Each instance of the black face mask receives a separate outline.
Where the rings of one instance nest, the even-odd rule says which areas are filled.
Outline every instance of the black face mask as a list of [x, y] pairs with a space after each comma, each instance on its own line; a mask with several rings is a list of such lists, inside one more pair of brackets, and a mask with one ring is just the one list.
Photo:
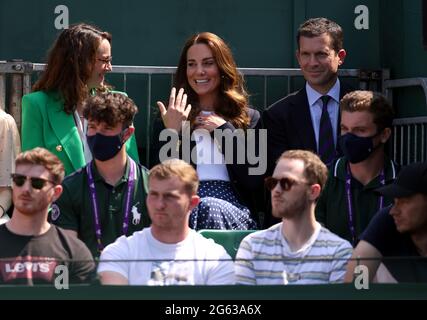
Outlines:
[[354, 163], [353, 164], [361, 162], [367, 159], [373, 152], [376, 148], [373, 144], [373, 138], [377, 136], [379, 133], [369, 137], [360, 137], [355, 135], [351, 133], [343, 134], [339, 139], [339, 143], [342, 149], [343, 153], [350, 163]]
[[106, 161], [112, 158], [117, 155], [122, 148], [123, 144], [122, 140], [123, 132], [119, 134], [112, 136], [108, 136], [98, 133], [94, 135], [90, 136], [86, 136], [88, 145], [91, 152], [94, 158], [100, 161]]

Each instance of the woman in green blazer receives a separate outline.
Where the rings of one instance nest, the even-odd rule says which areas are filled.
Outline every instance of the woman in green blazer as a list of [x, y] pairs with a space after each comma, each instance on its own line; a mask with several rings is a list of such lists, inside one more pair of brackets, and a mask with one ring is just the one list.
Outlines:
[[[63, 31], [55, 42], [49, 54], [47, 67], [43, 74], [33, 87], [33, 93], [24, 96], [22, 102], [22, 151], [38, 147], [44, 147], [56, 155], [63, 163], [67, 175], [82, 167], [92, 158], [86, 140], [86, 131], [87, 123], [82, 114], [84, 99], [99, 92], [112, 90], [109, 86], [104, 83], [105, 74], [111, 70], [111, 35], [87, 24], [77, 24]], [[128, 153], [135, 161], [139, 161], [135, 137], [133, 136], [126, 144]]]

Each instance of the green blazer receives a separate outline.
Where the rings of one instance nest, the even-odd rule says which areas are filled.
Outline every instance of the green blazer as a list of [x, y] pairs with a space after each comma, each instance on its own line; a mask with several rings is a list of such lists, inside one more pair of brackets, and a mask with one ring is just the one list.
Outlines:
[[[22, 101], [22, 126], [21, 131], [22, 151], [28, 150], [37, 147], [43, 147], [55, 154], [64, 163], [65, 173], [67, 175], [86, 165], [85, 161], [82, 143], [73, 116], [64, 112], [63, 107], [63, 100], [58, 92], [50, 92], [38, 91], [23, 96]], [[131, 158], [139, 163], [139, 159], [135, 137], [134, 134], [126, 143], [127, 151]]]

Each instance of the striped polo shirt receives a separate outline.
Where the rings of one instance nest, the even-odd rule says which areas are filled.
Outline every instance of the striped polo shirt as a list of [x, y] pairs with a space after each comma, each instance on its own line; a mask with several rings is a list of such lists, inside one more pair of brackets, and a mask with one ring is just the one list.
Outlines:
[[236, 284], [264, 285], [295, 284], [322, 284], [343, 282], [347, 262], [352, 253], [352, 247], [349, 242], [339, 237], [317, 223], [314, 233], [304, 246], [295, 252], [291, 250], [286, 240], [282, 235], [282, 222], [267, 229], [253, 233], [244, 238], [240, 245], [235, 262]]

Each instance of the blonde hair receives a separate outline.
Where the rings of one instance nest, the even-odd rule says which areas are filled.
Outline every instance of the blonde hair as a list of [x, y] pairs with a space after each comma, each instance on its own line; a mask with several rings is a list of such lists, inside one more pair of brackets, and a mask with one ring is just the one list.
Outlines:
[[186, 191], [189, 195], [193, 195], [197, 194], [198, 184], [199, 186], [199, 181], [196, 170], [192, 166], [186, 162], [182, 160], [178, 159], [169, 159], [153, 167], [149, 172], [149, 180], [153, 177], [162, 180], [177, 177], [184, 183], [184, 187]]

